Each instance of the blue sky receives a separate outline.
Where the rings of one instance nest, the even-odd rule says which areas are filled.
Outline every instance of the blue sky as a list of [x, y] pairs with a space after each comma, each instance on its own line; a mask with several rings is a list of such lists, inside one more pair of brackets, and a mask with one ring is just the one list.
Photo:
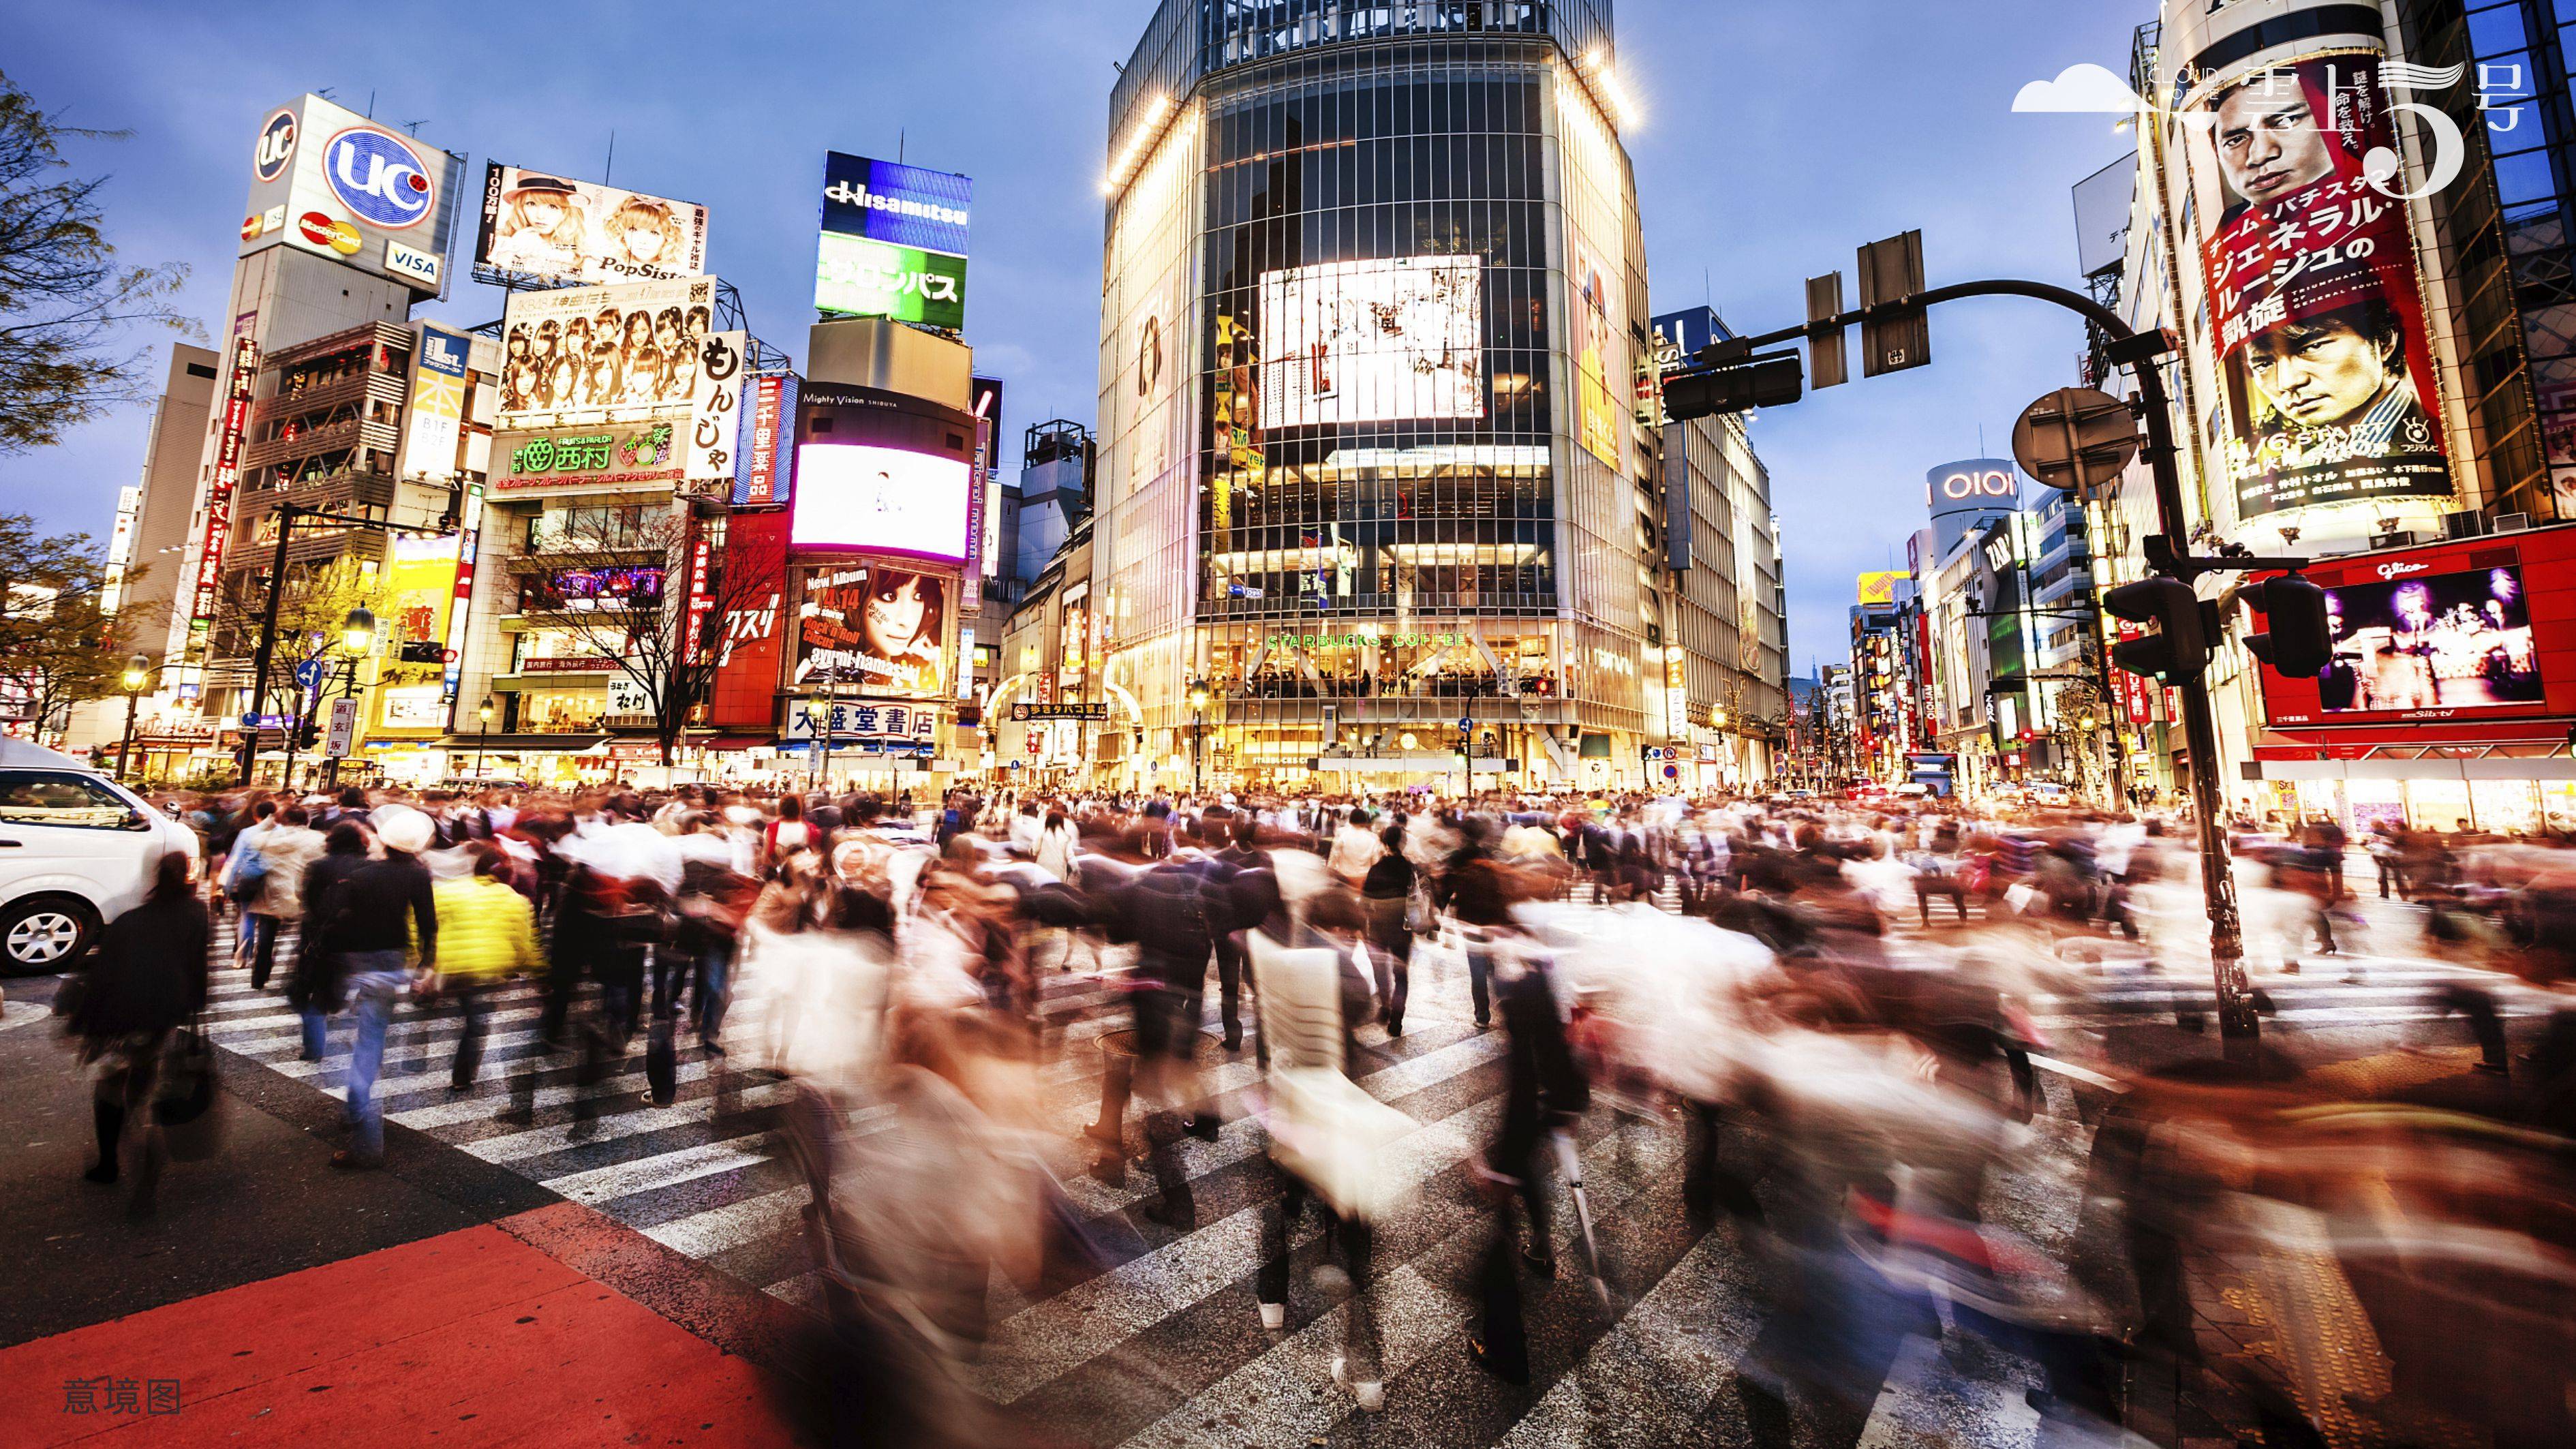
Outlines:
[[[8, 5], [7, 73], [48, 108], [131, 139], [79, 146], [75, 165], [114, 176], [104, 193], [112, 239], [129, 262], [183, 260], [195, 271], [181, 306], [209, 324], [223, 307], [254, 129], [270, 107], [311, 88], [391, 123], [421, 119], [420, 137], [467, 153], [473, 180], [487, 158], [597, 179], [615, 131], [616, 183], [710, 205], [710, 267], [740, 286], [757, 330], [801, 359], [813, 257], [813, 186], [825, 148], [907, 159], [976, 178], [976, 230], [967, 324], [981, 372], [1005, 378], [1010, 453], [1025, 425], [1058, 415], [1089, 423], [1096, 408], [1097, 275], [1108, 90], [1152, 8], [1149, 0], [850, 0], [832, 5], [456, 4], [410, 8], [90, 2], [74, 6]], [[2127, 151], [2105, 117], [2011, 115], [2018, 86], [2088, 59], [2124, 73], [2130, 33], [2152, 4], [2002, 0], [1935, 6], [1916, 0], [1618, 0], [1622, 82], [1642, 114], [1631, 132], [1656, 310], [1712, 301], [1739, 329], [1764, 330], [1798, 320], [1805, 275], [1850, 267], [1857, 243], [1920, 226], [1932, 283], [2005, 275], [2074, 283], [2070, 185]], [[1854, 573], [1901, 563], [1904, 535], [1920, 523], [1925, 469], [2005, 445], [2012, 417], [2037, 394], [2072, 381], [2081, 325], [2033, 302], [1958, 303], [1933, 317], [1933, 366], [1834, 389], [1756, 420], [1787, 542], [1794, 673], [1841, 654]], [[138, 405], [82, 429], [61, 448], [0, 460], [0, 504], [63, 530], [108, 531], [117, 491], [139, 473], [149, 408]], [[498, 315], [498, 294], [466, 282], [427, 314], [470, 325]]]

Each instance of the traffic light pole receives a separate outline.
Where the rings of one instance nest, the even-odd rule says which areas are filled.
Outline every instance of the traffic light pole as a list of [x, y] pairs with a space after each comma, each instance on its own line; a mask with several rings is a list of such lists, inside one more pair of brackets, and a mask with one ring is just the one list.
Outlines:
[[[1806, 338], [1839, 337], [1848, 326], [1919, 312], [1938, 303], [1975, 297], [2016, 296], [2057, 304], [2101, 328], [2110, 340], [2104, 354], [2133, 372], [2147, 436], [2141, 452], [2150, 465], [2161, 532], [2146, 541], [2146, 554], [2156, 573], [2185, 581], [2212, 568], [2268, 567], [2268, 560], [2194, 560], [2185, 549], [2189, 533], [2176, 464], [2169, 399], [2153, 360], [2172, 350], [2163, 333], [2136, 334], [2114, 310], [2079, 292], [2038, 282], [1997, 279], [1949, 285], [1754, 337], [1714, 344], [1697, 355], [1710, 364], [1742, 361], [1759, 348]], [[2229, 1058], [2251, 1062], [2261, 1028], [2244, 966], [2242, 925], [2221, 816], [2216, 728], [2210, 694], [2202, 675], [2196, 672], [2180, 684], [2207, 913], [2220, 1031]]]

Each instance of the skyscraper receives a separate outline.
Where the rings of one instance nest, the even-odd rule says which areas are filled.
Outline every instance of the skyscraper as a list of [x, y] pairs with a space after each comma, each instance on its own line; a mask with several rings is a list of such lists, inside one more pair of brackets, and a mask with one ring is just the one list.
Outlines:
[[1195, 748], [1211, 781], [1386, 785], [1460, 778], [1462, 732], [1481, 783], [1644, 783], [1643, 746], [1676, 737], [1665, 691], [1664, 505], [1653, 429], [1638, 418], [1654, 372], [1645, 275], [1607, 0], [1458, 0], [1394, 6], [1299, 0], [1253, 7], [1216, 0], [1163, 0], [1112, 96], [1104, 264], [1095, 555], [1105, 687], [1118, 727], [1101, 731], [1093, 765], [1139, 786], [1188, 779]]

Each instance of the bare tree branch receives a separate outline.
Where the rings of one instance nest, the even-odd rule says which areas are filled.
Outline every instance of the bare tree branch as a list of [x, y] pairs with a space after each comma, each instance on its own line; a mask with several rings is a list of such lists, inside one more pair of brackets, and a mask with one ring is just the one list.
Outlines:
[[144, 351], [118, 345], [126, 329], [143, 323], [197, 337], [201, 330], [169, 305], [188, 274], [184, 265], [120, 268], [104, 232], [96, 195], [105, 178], [53, 180], [51, 174], [68, 168], [58, 149], [65, 138], [117, 139], [123, 134], [64, 127], [4, 76], [0, 76], [0, 454], [57, 444], [69, 430], [118, 403], [143, 398], [148, 378], [141, 366]]

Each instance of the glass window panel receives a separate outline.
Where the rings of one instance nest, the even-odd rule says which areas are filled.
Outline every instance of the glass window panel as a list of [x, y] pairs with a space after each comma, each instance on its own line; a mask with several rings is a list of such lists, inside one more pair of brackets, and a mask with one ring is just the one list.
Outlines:
[[2503, 202], [2508, 206], [2536, 201], [2555, 194], [2555, 185], [2547, 157], [2543, 152], [2497, 158], [2495, 166], [2498, 188]]
[[2507, 4], [2488, 11], [2471, 14], [2468, 19], [2472, 53], [2481, 57], [2522, 48], [2527, 44], [2522, 11], [2519, 6]]

